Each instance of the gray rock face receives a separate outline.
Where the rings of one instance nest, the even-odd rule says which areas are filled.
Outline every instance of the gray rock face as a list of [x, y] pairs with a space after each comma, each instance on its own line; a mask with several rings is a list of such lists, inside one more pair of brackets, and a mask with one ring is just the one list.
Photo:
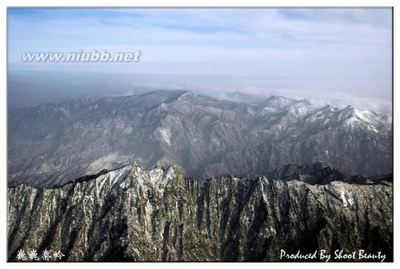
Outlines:
[[105, 168], [112, 169], [134, 160], [149, 170], [159, 159], [180, 165], [188, 177], [204, 178], [226, 174], [240, 175], [250, 172], [265, 174], [287, 164], [309, 164], [320, 162], [349, 174], [371, 176], [392, 173], [392, 120], [390, 115], [358, 110], [351, 107], [340, 109], [332, 107], [314, 107], [304, 100], [294, 100], [277, 96], [255, 103], [245, 100], [241, 102], [231, 102], [198, 95], [184, 91], [158, 91], [135, 96], [115, 97], [88, 97], [77, 100], [9, 111], [8, 180], [10, 184], [27, 183], [37, 186], [52, 186], [62, 184], [69, 179], [95, 173]]
[[226, 176], [203, 180], [185, 179], [180, 168], [173, 166], [166, 168], [158, 165], [148, 172], [135, 163], [113, 171], [103, 172], [96, 176], [84, 178], [62, 186], [46, 189], [33, 187], [23, 184], [8, 189], [8, 250], [9, 260], [15, 260], [18, 250], [36, 249], [39, 253], [45, 249], [56, 249], [65, 254], [64, 260], [73, 261], [279, 261], [281, 248], [289, 253], [306, 252], [323, 249], [332, 254], [338, 249], [353, 251], [361, 249], [374, 254], [380, 251], [386, 256], [385, 262], [392, 260], [392, 183], [383, 181], [372, 184], [350, 184], [339, 181], [331, 181], [327, 184], [308, 184], [296, 179], [288, 181], [263, 177], [245, 178]]

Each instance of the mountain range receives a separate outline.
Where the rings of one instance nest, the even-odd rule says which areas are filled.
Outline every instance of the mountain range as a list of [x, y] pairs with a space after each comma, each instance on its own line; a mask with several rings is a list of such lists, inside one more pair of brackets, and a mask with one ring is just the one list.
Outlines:
[[[259, 176], [253, 177], [236, 177], [228, 175], [206, 179], [185, 178], [182, 169], [173, 165], [167, 166], [160, 163], [148, 171], [134, 163], [110, 171], [104, 170], [97, 175], [87, 176], [62, 185], [49, 188], [37, 188], [24, 184], [8, 188], [9, 209], [8, 214], [8, 261], [21, 261], [21, 252], [28, 253], [33, 250], [39, 253], [61, 251], [60, 261], [264, 261], [294, 261], [281, 256], [282, 250], [293, 255], [298, 252], [307, 253], [323, 250], [332, 257], [329, 261], [363, 261], [388, 262], [393, 261], [392, 183], [384, 179], [368, 183], [348, 183], [334, 178], [344, 178], [340, 172], [322, 165], [286, 167], [272, 177]], [[350, 253], [361, 250], [371, 256], [365, 258], [350, 256], [337, 260], [334, 253], [341, 250]], [[317, 256], [307, 261], [328, 261]], [[60, 259], [51, 257], [52, 262]]]
[[346, 174], [373, 177], [392, 173], [392, 119], [390, 114], [378, 113], [368, 110], [360, 110], [352, 107], [338, 108], [331, 106], [316, 106], [307, 101], [275, 96], [260, 98], [236, 92], [231, 100], [218, 99], [185, 91], [171, 91], [155, 91], [129, 96], [112, 96], [84, 97], [75, 100], [26, 108], [10, 108], [8, 116], [8, 181], [11, 186], [20, 183], [26, 183], [38, 187], [60, 185], [71, 180], [106, 169], [112, 169], [134, 161], [148, 170], [160, 161], [178, 165], [183, 168], [185, 176], [202, 179], [226, 174], [243, 175], [250, 173], [265, 175], [289, 164], [306, 165], [319, 162], [341, 171]]
[[[290, 261], [290, 254], [324, 251], [333, 257], [337, 251], [363, 251], [371, 256], [367, 259], [344, 259], [351, 261], [393, 261], [393, 232], [392, 115], [350, 107], [317, 106], [307, 101], [277, 96], [261, 98], [243, 93], [233, 93], [224, 99], [179, 90], [173, 91], [154, 91], [126, 96], [88, 96], [78, 99], [26, 108], [8, 108], [8, 261], [19, 261], [25, 252], [44, 253], [58, 251], [62, 261]], [[315, 256], [311, 261], [325, 261]], [[289, 255], [282, 257], [282, 250]]]

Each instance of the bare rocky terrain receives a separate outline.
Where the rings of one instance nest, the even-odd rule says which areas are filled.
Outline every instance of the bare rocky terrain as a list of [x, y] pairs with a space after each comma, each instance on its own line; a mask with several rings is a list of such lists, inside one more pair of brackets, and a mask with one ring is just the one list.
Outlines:
[[[350, 107], [314, 106], [307, 101], [274, 96], [259, 99], [236, 94], [237, 100], [217, 99], [185, 91], [155, 91], [128, 96], [90, 97], [27, 108], [8, 109], [8, 261], [18, 261], [22, 251], [40, 253], [58, 250], [63, 253], [61, 261], [287, 261], [281, 253], [307, 253], [324, 250], [333, 257], [337, 251], [351, 252], [362, 250], [375, 256], [365, 259], [346, 259], [352, 261], [393, 261], [392, 115]], [[324, 261], [316, 257], [312, 261]]]
[[[339, 172], [317, 165], [312, 168], [302, 167], [280, 170], [280, 176], [288, 176], [287, 180], [274, 179], [265, 177], [243, 177], [223, 176], [205, 180], [185, 178], [180, 167], [157, 165], [148, 172], [135, 163], [112, 171], [104, 171], [98, 175], [84, 177], [62, 186], [50, 188], [35, 188], [24, 183], [8, 189], [9, 208], [8, 219], [8, 256], [10, 261], [15, 261], [18, 251], [35, 249], [40, 253], [45, 250], [59, 250], [64, 254], [63, 261], [279, 261], [281, 248], [291, 254], [300, 250], [305, 253], [323, 249], [333, 255], [336, 250], [355, 251], [362, 249], [369, 253], [385, 255], [384, 261], [393, 261], [392, 242], [393, 229], [392, 210], [392, 183], [385, 180], [369, 183], [351, 184], [334, 179], [343, 175]], [[314, 175], [319, 175], [319, 180], [312, 183], [303, 182]], [[368, 261], [383, 261], [377, 258]]]
[[360, 110], [349, 106], [341, 109], [330, 106], [317, 107], [304, 100], [297, 100], [276, 96], [257, 100], [241, 97], [242, 101], [230, 101], [217, 99], [185, 91], [156, 91], [131, 96], [109, 97], [85, 97], [75, 100], [29, 108], [9, 109], [8, 128], [8, 181], [10, 185], [25, 183], [40, 187], [49, 187], [62, 184], [71, 179], [95, 173], [103, 169], [114, 169], [134, 160], [148, 170], [160, 160], [183, 167], [186, 177], [205, 178], [227, 174], [239, 175], [250, 173], [263, 175], [287, 165], [295, 164], [304, 165], [320, 162], [349, 175], [378, 176], [392, 173], [392, 119], [390, 114], [378, 113], [368, 110]]

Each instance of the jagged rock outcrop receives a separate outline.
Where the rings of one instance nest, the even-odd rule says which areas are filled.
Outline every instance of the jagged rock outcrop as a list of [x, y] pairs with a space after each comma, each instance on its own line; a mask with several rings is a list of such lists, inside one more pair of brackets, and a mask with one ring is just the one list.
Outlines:
[[335, 180], [327, 184], [310, 184], [297, 180], [280, 180], [263, 177], [239, 178], [228, 176], [202, 180], [184, 178], [180, 169], [174, 166], [166, 167], [159, 165], [147, 172], [134, 163], [112, 171], [104, 171], [93, 177], [86, 177], [64, 185], [47, 189], [36, 188], [23, 184], [8, 189], [8, 250], [9, 260], [14, 261], [19, 250], [36, 249], [39, 253], [45, 249], [60, 249], [65, 255], [64, 260], [71, 261], [274, 261], [280, 261], [280, 249], [295, 253], [298, 249], [304, 252], [325, 249], [331, 254], [337, 249], [352, 251], [360, 249], [375, 253], [379, 251], [386, 255], [385, 261], [392, 261], [392, 183], [385, 181], [373, 184], [351, 184]]

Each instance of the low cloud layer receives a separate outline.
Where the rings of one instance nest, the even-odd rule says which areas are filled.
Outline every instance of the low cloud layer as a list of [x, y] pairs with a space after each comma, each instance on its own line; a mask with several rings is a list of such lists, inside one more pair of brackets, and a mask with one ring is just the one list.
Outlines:
[[[8, 9], [8, 33], [9, 69], [25, 70], [91, 71], [158, 75], [176, 77], [180, 75], [184, 83], [189, 84], [184, 78], [188, 76], [213, 77], [209, 81], [205, 78], [201, 87], [214, 87], [223, 90], [237, 85], [242, 89], [257, 88], [273, 91], [296, 91], [310, 94], [314, 92], [352, 95], [360, 97], [390, 101], [392, 97], [392, 32], [391, 9], [356, 8], [330, 9], [198, 9]], [[143, 54], [139, 63], [100, 64], [21, 63], [22, 52], [73, 52], [79, 50], [90, 51], [103, 49], [112, 52], [124, 52], [140, 50]], [[234, 84], [230, 87], [223, 87], [227, 84]], [[196, 78], [193, 83], [196, 88]]]

